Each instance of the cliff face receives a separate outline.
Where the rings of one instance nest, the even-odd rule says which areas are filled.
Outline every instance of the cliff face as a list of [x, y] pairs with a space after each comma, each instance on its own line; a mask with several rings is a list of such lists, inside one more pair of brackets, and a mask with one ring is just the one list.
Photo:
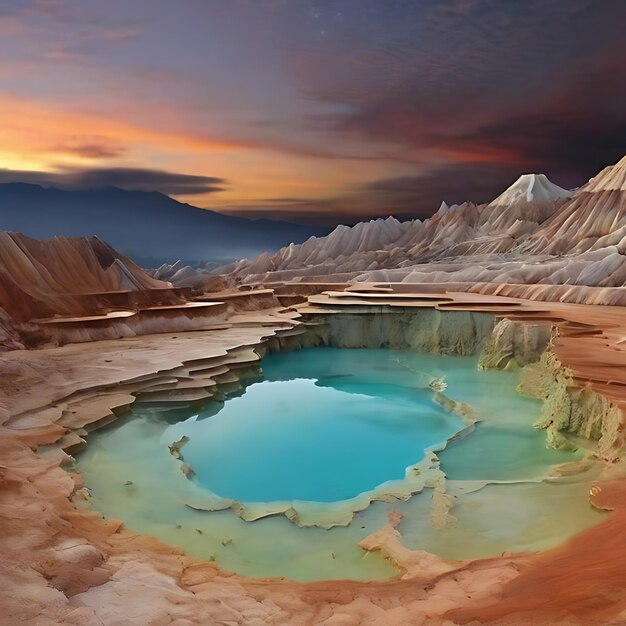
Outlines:
[[543, 405], [541, 418], [535, 423], [535, 427], [547, 430], [547, 446], [559, 449], [576, 448], [578, 443], [568, 435], [587, 440], [598, 456], [608, 461], [614, 461], [624, 455], [624, 440], [621, 432], [623, 418], [617, 405], [587, 386], [582, 386], [575, 381], [573, 372], [563, 365], [550, 348], [554, 332], [551, 324], [531, 324], [504, 319], [497, 323], [480, 356], [479, 367], [485, 368], [504, 369], [512, 367], [522, 367], [522, 376], [518, 389], [521, 393], [541, 401]]
[[345, 348], [371, 348], [388, 347], [394, 349], [410, 348], [422, 353], [430, 353], [460, 355], [473, 355], [484, 344], [491, 335], [495, 320], [493, 316], [485, 313], [467, 311], [441, 312], [434, 309], [423, 309], [388, 312], [373, 309], [359, 313], [340, 313], [308, 318], [309, 329], [304, 339], [309, 345], [327, 345]]
[[535, 425], [546, 430], [548, 446], [559, 448], [566, 448], [575, 446], [571, 439], [566, 438], [568, 434], [598, 443], [595, 453], [606, 461], [614, 461], [623, 456], [624, 448], [622, 416], [617, 406], [613, 404], [605, 397], [587, 387], [581, 387], [575, 383], [572, 372], [562, 364], [554, 354], [548, 351], [541, 356], [540, 362], [525, 368], [519, 387], [520, 391], [543, 402], [542, 416]]
[[508, 369], [516, 367], [524, 367], [539, 360], [548, 347], [552, 332], [552, 325], [548, 323], [537, 324], [516, 322], [505, 318], [499, 321], [495, 326], [481, 353], [479, 361], [479, 369]]

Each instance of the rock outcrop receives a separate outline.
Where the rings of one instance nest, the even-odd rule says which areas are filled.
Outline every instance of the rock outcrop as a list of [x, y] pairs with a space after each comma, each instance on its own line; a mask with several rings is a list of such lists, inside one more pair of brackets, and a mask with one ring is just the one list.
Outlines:
[[520, 391], [543, 402], [542, 416], [535, 426], [547, 430], [549, 446], [556, 448], [576, 447], [565, 435], [572, 434], [584, 439], [597, 442], [596, 454], [608, 461], [615, 461], [623, 455], [623, 438], [621, 432], [623, 428], [623, 418], [617, 406], [604, 397], [587, 386], [579, 387], [574, 382], [572, 372], [565, 367], [553, 353], [546, 352], [538, 363], [524, 370], [522, 380], [519, 386]]
[[479, 367], [483, 369], [509, 369], [513, 367], [524, 367], [539, 360], [548, 347], [552, 332], [552, 325], [548, 323], [525, 323], [504, 318], [496, 324], [481, 354], [479, 361]]
[[309, 345], [327, 345], [346, 348], [374, 348], [387, 347], [393, 349], [404, 349], [409, 348], [421, 353], [429, 353], [459, 355], [472, 355], [486, 342], [491, 335], [494, 323], [493, 315], [470, 311], [452, 311], [443, 313], [433, 308], [427, 308], [415, 310], [399, 310], [392, 312], [373, 309], [352, 313], [348, 310], [343, 313], [338, 312], [334, 315], [308, 316], [307, 322], [310, 326], [306, 339]]
[[97, 237], [81, 238], [62, 237], [41, 241], [30, 238], [20, 234], [0, 231], [0, 306], [17, 321], [24, 321], [56, 315], [96, 314], [134, 302], [161, 304], [181, 302], [171, 284], [151, 278], [142, 269]]
[[[220, 301], [190, 301], [194, 290], [188, 288], [174, 287], [171, 283], [152, 277], [130, 260], [97, 237], [79, 238], [60, 237], [39, 241], [20, 234], [0, 231], [0, 349], [8, 349], [99, 340], [170, 331], [184, 331], [207, 328], [223, 324], [228, 310], [238, 308]], [[273, 304], [271, 299], [264, 306]]]
[[534, 233], [525, 249], [550, 254], [574, 254], [608, 249], [612, 249], [623, 257], [626, 252], [626, 156], [616, 164], [606, 168], [584, 186], [548, 220]]

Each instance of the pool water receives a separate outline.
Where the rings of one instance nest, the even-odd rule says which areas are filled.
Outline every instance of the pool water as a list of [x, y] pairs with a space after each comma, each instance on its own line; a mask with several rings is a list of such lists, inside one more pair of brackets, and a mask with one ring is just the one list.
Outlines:
[[[263, 380], [248, 385], [242, 393], [223, 402], [172, 410], [172, 405], [137, 405], [128, 416], [92, 435], [76, 462], [92, 495], [92, 507], [106, 515], [121, 519], [133, 530], [154, 535], [200, 557], [213, 559], [227, 569], [254, 576], [284, 576], [304, 580], [331, 578], [380, 579], [394, 575], [393, 567], [378, 554], [362, 552], [357, 543], [383, 526], [390, 509], [401, 509], [405, 516], [399, 528], [407, 548], [429, 550], [447, 558], [479, 558], [507, 551], [544, 549], [603, 518], [587, 504], [590, 477], [575, 477], [558, 484], [541, 480], [553, 465], [578, 460], [582, 454], [546, 449], [544, 432], [532, 428], [542, 405], [516, 393], [516, 373], [478, 370], [476, 358], [418, 354], [409, 350], [310, 348], [295, 352], [271, 354], [262, 361]], [[458, 521], [446, 528], [434, 528], [430, 520], [431, 490], [426, 488], [406, 501], [367, 501], [347, 527], [301, 528], [280, 514], [250, 522], [242, 520], [231, 510], [205, 512], [192, 505], [204, 493], [245, 503], [314, 502], [319, 511], [389, 484], [397, 485], [414, 465], [423, 462], [428, 450], [435, 450], [455, 499], [452, 513]], [[467, 427], [467, 419], [441, 407], [432, 382], [450, 399], [470, 405], [476, 428], [461, 439], [453, 437]], [[181, 449], [183, 460], [172, 457], [167, 446], [184, 436], [190, 439]], [[187, 479], [180, 470], [182, 460], [195, 472]]]
[[[223, 497], [245, 502], [265, 502], [291, 500], [333, 502], [347, 499], [372, 489], [389, 480], [403, 479], [407, 468], [423, 458], [425, 449], [445, 441], [464, 427], [464, 422], [434, 402], [432, 390], [382, 383], [368, 382], [356, 372], [313, 379], [268, 380], [250, 385], [242, 396], [229, 400], [217, 414], [206, 418], [201, 414], [167, 429], [164, 437], [173, 441], [185, 435], [191, 439], [183, 448], [184, 459], [193, 469], [197, 483]], [[270, 357], [265, 368], [267, 375], [280, 375], [280, 359]], [[328, 368], [326, 352], [319, 363]]]

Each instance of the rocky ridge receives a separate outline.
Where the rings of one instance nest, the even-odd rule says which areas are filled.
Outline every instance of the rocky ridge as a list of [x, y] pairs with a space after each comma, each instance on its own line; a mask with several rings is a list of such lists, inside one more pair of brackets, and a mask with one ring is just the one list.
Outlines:
[[[525, 174], [488, 205], [476, 205], [470, 202], [449, 206], [445, 202], [429, 220], [401, 222], [392, 218], [359, 224], [351, 228], [339, 227], [325, 238], [311, 238], [302, 244], [282, 249], [275, 254], [238, 262], [220, 269], [226, 279], [236, 284], [267, 282], [362, 282], [449, 283], [459, 290], [474, 288], [475, 284], [565, 286], [569, 288], [548, 290], [552, 296], [585, 303], [588, 287], [621, 288], [626, 282], [626, 156], [620, 162], [603, 170], [587, 184], [573, 192], [562, 189], [540, 174]], [[535, 295], [541, 297], [541, 288]]]

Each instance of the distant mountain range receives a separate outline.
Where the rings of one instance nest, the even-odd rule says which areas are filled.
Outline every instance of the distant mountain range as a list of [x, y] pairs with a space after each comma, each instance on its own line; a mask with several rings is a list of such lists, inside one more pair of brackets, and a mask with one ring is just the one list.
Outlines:
[[[449, 206], [444, 202], [430, 219], [400, 222], [392, 217], [360, 223], [352, 227], [339, 226], [329, 235], [286, 247], [272, 255], [265, 253], [254, 259], [237, 262], [221, 269], [233, 283], [250, 283], [292, 281], [344, 282], [349, 281], [382, 283], [399, 282], [426, 285], [439, 284], [452, 291], [484, 290], [517, 296], [592, 303], [623, 303], [626, 299], [626, 161], [626, 156], [616, 164], [605, 168], [586, 184], [572, 191], [560, 188], [542, 174], [524, 174], [491, 203], [479, 205], [470, 202]], [[179, 284], [198, 284], [202, 277], [178, 269], [171, 277], [162, 269], [157, 276], [177, 283], [178, 276], [185, 280]], [[586, 289], [592, 287], [607, 288], [601, 293]], [[524, 290], [519, 285], [532, 286]]]
[[231, 260], [257, 256], [265, 251], [273, 252], [290, 243], [299, 243], [314, 235], [326, 235], [327, 229], [281, 221], [245, 219], [222, 214], [179, 202], [159, 192], [134, 191], [111, 187], [92, 189], [68, 190], [23, 183], [0, 183], [0, 230], [17, 231], [36, 238], [97, 235], [143, 266], [155, 266], [180, 259], [188, 263]]

